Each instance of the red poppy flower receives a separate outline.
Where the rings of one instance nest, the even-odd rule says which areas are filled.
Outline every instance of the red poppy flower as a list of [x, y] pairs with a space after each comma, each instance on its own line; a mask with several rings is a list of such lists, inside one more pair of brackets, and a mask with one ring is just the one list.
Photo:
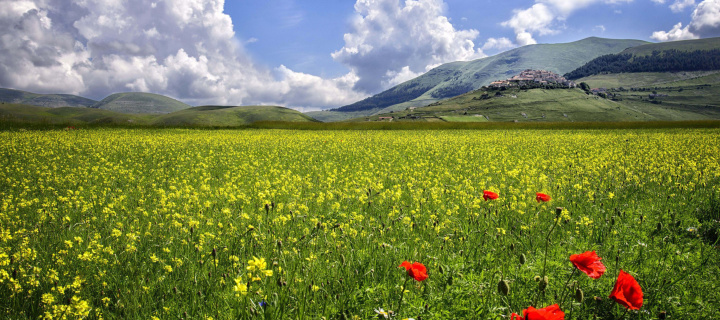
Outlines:
[[491, 191], [485, 190], [483, 192], [483, 197], [485, 201], [490, 200], [494, 200], [498, 198], [500, 196], [496, 193]]
[[523, 316], [517, 315], [519, 314], [512, 313], [511, 320], [564, 320], [564, 312], [560, 308], [558, 304], [556, 304], [540, 309], [536, 309], [532, 306], [524, 310], [523, 311]]
[[428, 278], [426, 267], [422, 263], [416, 262], [411, 265], [408, 261], [404, 261], [399, 267], [402, 267], [406, 268], [408, 276], [412, 277], [418, 281], [422, 281]]
[[547, 202], [551, 200], [551, 198], [549, 195], [541, 193], [536, 193], [536, 201], [539, 202]]
[[637, 310], [641, 308], [643, 303], [643, 293], [641, 288], [637, 281], [629, 274], [620, 269], [620, 271], [616, 283], [609, 297], [629, 309], [633, 310]]
[[571, 255], [569, 259], [574, 265], [578, 269], [586, 274], [590, 277], [594, 279], [598, 279], [603, 275], [606, 270], [606, 268], [600, 260], [603, 260], [596, 253], [595, 251], [589, 251], [579, 254], [575, 254]]

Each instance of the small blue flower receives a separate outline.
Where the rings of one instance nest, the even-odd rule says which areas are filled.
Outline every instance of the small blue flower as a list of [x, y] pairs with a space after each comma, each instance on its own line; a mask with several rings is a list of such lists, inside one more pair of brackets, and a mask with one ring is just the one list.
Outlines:
[[263, 300], [258, 303], [259, 306], [264, 308], [265, 307], [267, 306], [267, 302]]

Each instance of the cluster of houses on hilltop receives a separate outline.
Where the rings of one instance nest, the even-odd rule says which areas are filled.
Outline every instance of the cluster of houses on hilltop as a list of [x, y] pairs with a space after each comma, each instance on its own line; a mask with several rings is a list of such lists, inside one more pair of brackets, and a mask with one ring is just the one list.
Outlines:
[[575, 88], [576, 86], [575, 82], [569, 80], [555, 73], [544, 70], [534, 70], [528, 69], [515, 76], [506, 80], [496, 81], [492, 82], [488, 87], [495, 88], [499, 88], [520, 87], [526, 85], [536, 86], [537, 85], [560, 85], [569, 88]]

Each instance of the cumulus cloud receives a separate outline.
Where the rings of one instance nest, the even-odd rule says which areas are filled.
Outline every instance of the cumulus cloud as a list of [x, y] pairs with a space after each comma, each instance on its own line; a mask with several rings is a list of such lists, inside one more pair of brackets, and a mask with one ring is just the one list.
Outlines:
[[653, 32], [651, 38], [655, 40], [663, 42], [668, 41], [686, 40], [691, 39], [695, 39], [699, 38], [698, 36], [689, 31], [689, 26], [682, 28], [682, 23], [677, 23], [671, 30], [667, 32], [663, 31], [659, 31]]
[[657, 31], [652, 34], [651, 38], [660, 41], [670, 41], [720, 36], [720, 0], [704, 0], [693, 10], [691, 17], [691, 22], [683, 28], [682, 23], [675, 24], [670, 31]]
[[501, 23], [502, 26], [514, 29], [518, 45], [536, 44], [535, 35], [544, 35], [555, 34], [560, 31], [558, 24], [563, 22], [572, 14], [576, 11], [580, 10], [595, 4], [616, 4], [632, 2], [634, 0], [576, 0], [572, 1], [562, 0], [535, 0], [535, 4], [529, 8], [525, 9], [518, 9], [513, 11], [513, 16], [508, 20]]
[[496, 49], [494, 50], [503, 50], [510, 49], [516, 47], [516, 46], [510, 39], [503, 37], [501, 38], [489, 38], [485, 43], [481, 49], [482, 50], [484, 51]]
[[223, 12], [224, 0], [160, 0], [153, 2], [142, 0], [113, 1], [108, 0], [6, 0], [0, 3], [0, 86], [39, 92], [54, 92], [79, 94], [98, 99], [115, 92], [128, 91], [144, 91], [168, 95], [192, 104], [277, 104], [293, 107], [319, 108], [343, 105], [362, 99], [365, 95], [352, 89], [359, 78], [352, 72], [342, 77], [331, 79], [295, 72], [283, 66], [272, 70], [255, 65], [245, 52], [242, 43], [235, 38], [231, 18]]
[[480, 33], [476, 30], [456, 30], [444, 14], [446, 4], [441, 0], [358, 0], [355, 5], [356, 14], [352, 21], [351, 32], [344, 34], [345, 46], [332, 54], [333, 58], [351, 69], [357, 75], [358, 80], [354, 87], [357, 91], [374, 93], [427, 71], [443, 63], [461, 60], [477, 59], [485, 56], [480, 50], [476, 50], [474, 41]]

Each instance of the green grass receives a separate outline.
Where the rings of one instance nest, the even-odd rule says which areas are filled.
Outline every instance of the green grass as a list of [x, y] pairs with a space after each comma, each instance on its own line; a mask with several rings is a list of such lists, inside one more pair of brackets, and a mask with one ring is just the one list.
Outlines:
[[576, 81], [577, 83], [586, 82], [593, 88], [617, 88], [621, 87], [628, 88], [636, 88], [660, 86], [671, 84], [677, 85], [682, 83], [684, 85], [692, 83], [696, 85], [705, 84], [719, 83], [720, 71], [701, 71], [697, 72], [639, 73], [630, 73], [610, 74], [596, 75], [579, 79]]
[[481, 116], [441, 116], [440, 118], [443, 120], [450, 122], [486, 122], [489, 121], [485, 118]]
[[[152, 319], [377, 319], [376, 309], [393, 310], [399, 319], [505, 319], [531, 306], [559, 305], [569, 319], [655, 320], [664, 311], [670, 319], [712, 319], [720, 306], [718, 297], [720, 210], [720, 129], [550, 130], [345, 131], [137, 129], [97, 129], [0, 132], [0, 310], [0, 319], [37, 319], [49, 314], [55, 318]], [[644, 303], [639, 311], [628, 311], [608, 298], [620, 269], [633, 275], [644, 292]], [[595, 250], [608, 270], [596, 281], [575, 270], [568, 256]], [[418, 283], [397, 267], [404, 261], [425, 264], [429, 278]], [[500, 193], [497, 200], [483, 201], [484, 189]], [[551, 195], [551, 203], [537, 203], [535, 192]], [[497, 289], [502, 279], [510, 284], [507, 296]], [[578, 302], [571, 297], [578, 287], [586, 298]], [[541, 290], [536, 278], [548, 277], [548, 286]], [[558, 218], [555, 207], [564, 208]]]

